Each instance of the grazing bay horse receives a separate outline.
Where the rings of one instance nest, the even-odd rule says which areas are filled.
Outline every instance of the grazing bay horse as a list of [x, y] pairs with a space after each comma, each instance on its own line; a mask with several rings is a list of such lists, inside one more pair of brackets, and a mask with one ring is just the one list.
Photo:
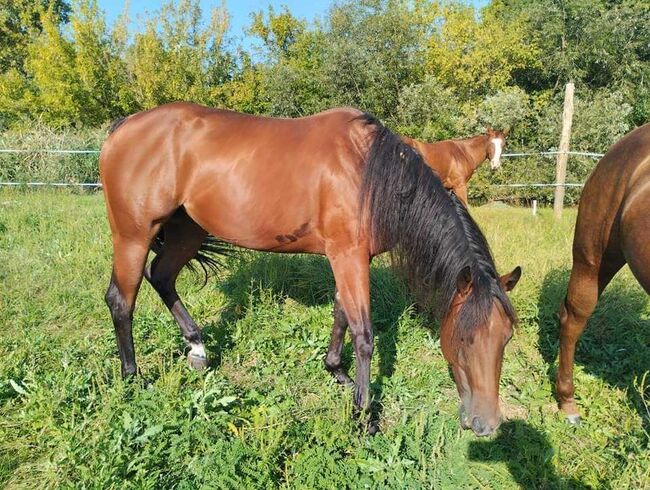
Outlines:
[[467, 206], [468, 202], [468, 194], [467, 185], [474, 172], [483, 161], [489, 158], [492, 171], [498, 169], [501, 165], [500, 157], [505, 146], [505, 141], [508, 133], [508, 129], [500, 131], [488, 127], [487, 133], [460, 140], [445, 140], [432, 143], [427, 143], [407, 137], [402, 136], [402, 140], [419, 152], [427, 164], [437, 172], [445, 188], [452, 190]]
[[[479, 435], [491, 434], [499, 424], [498, 387], [504, 347], [512, 335], [516, 314], [505, 293], [517, 283], [521, 269], [499, 278], [485, 238], [461, 202], [445, 190], [437, 176], [416, 153], [376, 119], [355, 109], [341, 108], [298, 119], [259, 117], [185, 103], [173, 103], [131, 116], [113, 128], [100, 153], [100, 172], [113, 242], [113, 271], [105, 298], [113, 318], [123, 377], [137, 372], [132, 335], [133, 310], [143, 275], [173, 314], [190, 349], [188, 359], [193, 368], [206, 368], [207, 358], [200, 332], [176, 292], [175, 282], [181, 268], [193, 258], [205, 259], [205, 248], [215, 250], [215, 240], [259, 251], [323, 254], [329, 259], [335, 278], [334, 325], [324, 364], [340, 384], [353, 385], [356, 410], [368, 409], [370, 364], [374, 344], [370, 308], [369, 266], [373, 256], [392, 249], [417, 292], [436, 299], [434, 306], [441, 316], [441, 348], [452, 369], [462, 402], [461, 423]], [[356, 372], [354, 384], [342, 366], [341, 352], [348, 325], [356, 358]], [[150, 247], [157, 254], [145, 268]]]
[[576, 343], [596, 305], [601, 294], [616, 273], [627, 263], [634, 275], [646, 292], [650, 295], [650, 123], [628, 134], [610, 148], [591, 174], [584, 187], [580, 200], [573, 245], [573, 264], [565, 300], [560, 308], [560, 354], [556, 385], [556, 390], [560, 407], [572, 424], [580, 421], [579, 413], [574, 397], [573, 368]]

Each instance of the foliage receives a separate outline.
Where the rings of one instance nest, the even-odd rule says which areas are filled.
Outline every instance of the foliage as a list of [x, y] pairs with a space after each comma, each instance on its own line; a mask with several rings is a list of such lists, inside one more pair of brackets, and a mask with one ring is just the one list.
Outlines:
[[512, 18], [506, 23], [499, 17], [497, 9], [485, 9], [480, 19], [476, 19], [476, 12], [472, 7], [459, 4], [452, 4], [442, 10], [440, 26], [429, 39], [426, 60], [427, 67], [447, 85], [455, 88], [458, 94], [464, 99], [472, 99], [503, 89], [512, 83], [514, 74], [519, 70], [526, 69], [530, 70], [538, 68], [540, 53], [535, 44], [527, 39], [525, 25], [520, 18]]
[[0, 74], [12, 69], [24, 74], [24, 61], [27, 55], [27, 49], [31, 38], [43, 30], [42, 14], [50, 5], [50, 10], [57, 23], [65, 23], [69, 20], [71, 9], [68, 0], [0, 0]]
[[[479, 11], [463, 2], [423, 0], [344, 0], [334, 3], [321, 20], [311, 22], [296, 17], [288, 8], [259, 10], [253, 14], [246, 33], [255, 41], [245, 47], [236, 44], [231, 36], [225, 3], [203, 13], [200, 0], [167, 0], [159, 11], [146, 16], [135, 27], [125, 14], [109, 27], [95, 0], [23, 2], [9, 3], [0, 32], [0, 47], [10, 38], [18, 50], [0, 49], [0, 54], [13, 60], [0, 65], [0, 130], [32, 127], [34, 121], [58, 130], [100, 128], [117, 117], [179, 99], [256, 114], [301, 117], [338, 105], [350, 105], [375, 114], [396, 131], [429, 141], [470, 136], [482, 132], [488, 126], [511, 128], [506, 151], [552, 150], [558, 147], [564, 84], [570, 80], [577, 84], [572, 149], [603, 152], [625, 132], [650, 120], [650, 6], [642, 0], [576, 0], [566, 1], [494, 0]], [[493, 174], [481, 168], [469, 191], [475, 203], [506, 196], [492, 184], [550, 182], [554, 179], [554, 159], [540, 158], [505, 160], [502, 168]], [[575, 183], [584, 181], [595, 161], [570, 157], [568, 174]], [[506, 193], [512, 200], [550, 199], [551, 190], [523, 188]], [[574, 203], [579, 195], [569, 192], [569, 203]]]
[[432, 141], [455, 138], [458, 133], [463, 116], [460, 110], [460, 105], [452, 89], [445, 86], [437, 79], [428, 74], [422, 82], [407, 86], [401, 91], [397, 113], [400, 124], [397, 129], [406, 135], [426, 141]]
[[[372, 316], [377, 332], [371, 379], [380, 414], [381, 433], [374, 437], [362, 435], [351, 417], [351, 393], [338, 386], [322, 366], [332, 324], [333, 277], [324, 258], [251, 253], [231, 258], [226, 270], [202, 289], [190, 274], [183, 272], [178, 290], [203, 332], [213, 364], [206, 373], [195, 373], [187, 367], [181, 333], [163, 304], [146, 283], [142, 285], [133, 329], [142, 377], [132, 382], [122, 382], [111, 320], [102, 298], [110, 277], [110, 240], [101, 193], [0, 190], [0, 485], [12, 488], [72, 487], [79, 488], [502, 488], [645, 488], [650, 470], [648, 418], [650, 359], [643, 347], [650, 342], [648, 298], [627, 269], [608, 287], [577, 348], [576, 381], [584, 423], [574, 429], [557, 412], [551, 385], [557, 364], [557, 309], [566, 290], [575, 211], [569, 210], [559, 224], [545, 208], [534, 218], [528, 210], [475, 208], [473, 212], [492, 246], [500, 272], [521, 264], [525, 273], [511, 297], [521, 320], [505, 353], [501, 387], [502, 410], [509, 419], [495, 437], [480, 440], [458, 426], [458, 394], [440, 349], [437, 328], [412, 308], [411, 301], [383, 258], [372, 262]], [[349, 339], [342, 352], [346, 365], [354, 365]]]

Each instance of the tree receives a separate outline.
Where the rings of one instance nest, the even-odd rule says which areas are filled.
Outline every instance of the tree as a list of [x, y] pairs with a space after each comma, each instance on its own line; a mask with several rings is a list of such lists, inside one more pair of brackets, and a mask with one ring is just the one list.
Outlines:
[[539, 65], [539, 51], [534, 43], [527, 39], [526, 25], [521, 17], [511, 16], [507, 22], [502, 21], [496, 9], [485, 9], [481, 17], [477, 19], [475, 11], [472, 7], [460, 4], [451, 4], [440, 11], [437, 26], [428, 42], [425, 67], [445, 84], [455, 88], [456, 93], [463, 99], [479, 98], [504, 88], [513, 83], [519, 70], [534, 68]]
[[13, 68], [24, 75], [24, 61], [27, 55], [27, 47], [33, 37], [38, 35], [44, 29], [41, 16], [43, 11], [50, 10], [53, 21], [57, 24], [67, 23], [71, 12], [71, 8], [68, 1], [64, 0], [0, 0], [0, 74]]
[[229, 69], [230, 58], [224, 51], [225, 36], [228, 26], [228, 16], [224, 6], [213, 8], [209, 23], [203, 25], [199, 0], [183, 0], [177, 4], [170, 2], [166, 3], [157, 16], [147, 21], [144, 31], [136, 34], [132, 45], [128, 51], [126, 57], [135, 99], [142, 108], [150, 108], [166, 102], [178, 100], [188, 100], [208, 104], [212, 102], [214, 93], [211, 84], [223, 82]]

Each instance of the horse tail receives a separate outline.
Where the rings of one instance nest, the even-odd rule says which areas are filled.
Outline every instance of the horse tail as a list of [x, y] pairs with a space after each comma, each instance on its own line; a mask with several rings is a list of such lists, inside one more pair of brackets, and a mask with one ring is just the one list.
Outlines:
[[[199, 266], [202, 271], [204, 276], [204, 281], [202, 287], [206, 285], [210, 275], [219, 273], [225, 266], [224, 259], [229, 256], [235, 254], [235, 248], [231, 245], [209, 234], [204, 240], [199, 249], [193, 258], [185, 264], [186, 268], [195, 274], [199, 274]], [[152, 242], [150, 248], [155, 254], [159, 254], [165, 242], [165, 236], [164, 227], [162, 227]]]
[[127, 117], [120, 117], [111, 122], [107, 132], [109, 136], [110, 135], [116, 131], [127, 119]]

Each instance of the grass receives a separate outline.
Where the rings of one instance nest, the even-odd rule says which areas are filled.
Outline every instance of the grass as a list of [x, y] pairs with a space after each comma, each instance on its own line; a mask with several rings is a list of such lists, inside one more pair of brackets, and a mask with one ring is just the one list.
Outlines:
[[[223, 276], [200, 289], [192, 275], [184, 272], [179, 288], [191, 313], [202, 327], [214, 366], [203, 374], [187, 368], [180, 332], [148, 284], [141, 289], [134, 327], [138, 360], [143, 376], [132, 382], [121, 381], [113, 331], [103, 299], [110, 272], [110, 241], [101, 195], [50, 191], [0, 190], [0, 486], [11, 488], [198, 488], [642, 488], [650, 486], [649, 412], [650, 328], [648, 299], [626, 268], [606, 292], [579, 345], [575, 379], [585, 422], [578, 428], [568, 426], [557, 412], [551, 386], [557, 363], [557, 308], [567, 285], [574, 211], [569, 210], [560, 224], [544, 209], [536, 219], [525, 209], [472, 209], [492, 246], [501, 272], [521, 264], [525, 274], [511, 296], [522, 321], [506, 351], [501, 390], [502, 406], [509, 419], [491, 439], [479, 439], [459, 428], [455, 387], [441, 353], [436, 329], [415, 313], [406, 294], [381, 259], [373, 268], [373, 317], [378, 335], [372, 371], [373, 390], [381, 406], [381, 433], [374, 437], [361, 434], [351, 419], [351, 394], [334, 383], [322, 364], [330, 333], [333, 279], [326, 262], [318, 257], [248, 253], [230, 262]], [[343, 353], [348, 364], [354, 364], [349, 342]]]

